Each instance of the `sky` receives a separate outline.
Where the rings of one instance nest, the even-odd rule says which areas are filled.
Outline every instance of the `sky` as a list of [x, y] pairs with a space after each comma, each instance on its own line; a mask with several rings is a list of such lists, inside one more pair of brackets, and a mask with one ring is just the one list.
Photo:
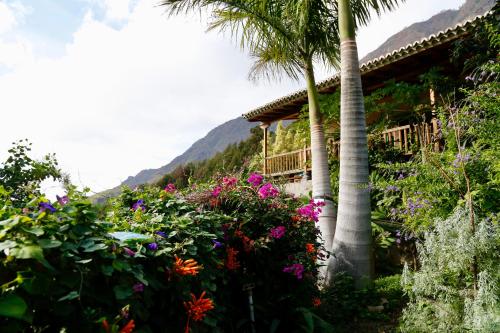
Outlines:
[[[97, 192], [119, 185], [122, 181], [144, 169], [157, 168], [166, 164], [213, 128], [250, 110], [303, 87], [303, 83], [285, 79], [279, 82], [249, 81], [247, 75], [253, 60], [228, 36], [214, 32], [206, 33], [206, 19], [200, 15], [168, 17], [156, 0], [0, 0], [0, 162], [6, 159], [7, 151], [14, 141], [27, 137], [33, 144], [33, 155], [38, 158], [48, 153], [55, 153], [61, 168], [70, 175], [73, 182], [81, 187], [86, 186]], [[360, 29], [357, 38], [360, 58], [382, 44], [388, 37], [415, 22], [425, 20], [445, 9], [458, 8], [465, 0], [408, 0], [395, 11], [373, 19], [369, 25]], [[54, 183], [45, 183], [43, 189], [53, 196], [60, 190]], [[325, 79], [334, 73], [319, 68], [316, 80]]]

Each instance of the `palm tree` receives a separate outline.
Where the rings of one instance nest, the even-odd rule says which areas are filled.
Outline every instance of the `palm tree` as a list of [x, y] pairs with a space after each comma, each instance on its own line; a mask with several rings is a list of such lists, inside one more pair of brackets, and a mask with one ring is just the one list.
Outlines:
[[[311, 143], [313, 199], [326, 203], [318, 220], [325, 247], [330, 250], [335, 230], [335, 211], [332, 197], [328, 165], [328, 159], [314, 73], [313, 63], [318, 61], [328, 66], [337, 66], [339, 58], [339, 40], [337, 14], [337, 0], [161, 0], [160, 4], [166, 6], [169, 14], [177, 14], [205, 8], [211, 11], [213, 19], [209, 25], [209, 30], [229, 31], [233, 37], [238, 38], [242, 48], [247, 48], [256, 60], [250, 72], [250, 77], [264, 76], [268, 78], [280, 78], [283, 73], [294, 79], [305, 76], [308, 96]], [[366, 24], [371, 16], [370, 7], [378, 14], [381, 9], [391, 9], [398, 0], [354, 0], [352, 9], [354, 29], [358, 24]]]
[[[367, 139], [365, 113], [355, 33], [355, 24], [349, 0], [338, 0], [338, 14], [340, 38], [341, 76], [341, 109], [340, 150], [339, 197], [337, 223], [332, 249], [333, 256], [329, 260], [327, 279], [331, 279], [336, 273], [347, 272], [354, 277], [358, 288], [370, 283], [373, 273], [371, 218]], [[385, 1], [386, 6], [392, 7], [396, 6], [396, 1]]]

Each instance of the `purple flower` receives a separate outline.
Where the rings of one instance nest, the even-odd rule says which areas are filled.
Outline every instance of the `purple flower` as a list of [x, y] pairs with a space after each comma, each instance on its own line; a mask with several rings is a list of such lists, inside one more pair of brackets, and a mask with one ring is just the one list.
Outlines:
[[153, 243], [149, 243], [147, 246], [148, 249], [152, 251], [156, 251], [158, 248], [158, 244], [154, 242]]
[[164, 188], [164, 192], [165, 191], [169, 193], [174, 193], [176, 190], [176, 188], [174, 184], [170, 183]]
[[302, 279], [303, 276], [304, 266], [301, 264], [296, 263], [286, 267], [284, 267], [283, 272], [287, 273], [291, 273], [295, 275], [299, 280]]
[[154, 233], [164, 238], [167, 238], [167, 234], [165, 232], [161, 231], [157, 231]]
[[48, 210], [53, 213], [57, 211], [56, 210], [49, 202], [40, 202], [39, 205], [40, 212], [44, 212], [44, 211]]
[[132, 210], [136, 211], [137, 209], [141, 209], [143, 212], [145, 209], [144, 201], [145, 200], [141, 199], [139, 200], [135, 203], [133, 204], [132, 209]]
[[272, 238], [279, 239], [283, 237], [286, 231], [286, 228], [283, 226], [277, 226], [279, 227], [272, 228], [270, 231], [270, 235]]
[[144, 291], [144, 284], [140, 283], [135, 283], [137, 284], [134, 284], [132, 288], [135, 293], [140, 293]]
[[458, 168], [459, 167], [461, 163], [466, 164], [470, 159], [470, 154], [468, 153], [464, 154], [460, 152], [456, 155], [454, 162], [453, 160], [453, 166], [454, 168]]
[[402, 171], [398, 176], [398, 180], [401, 180], [405, 178], [404, 174]]
[[247, 181], [249, 183], [253, 186], [255, 187], [259, 186], [262, 182], [263, 180], [263, 176], [257, 173], [252, 173], [249, 177]]
[[213, 189], [212, 194], [213, 197], [218, 197], [220, 194], [222, 190], [222, 187], [221, 186], [217, 186]]
[[136, 253], [130, 249], [126, 247], [123, 248], [125, 253], [131, 257], [134, 257]]
[[398, 192], [399, 190], [400, 189], [396, 186], [394, 185], [390, 185], [386, 187], [385, 192]]
[[223, 246], [223, 244], [215, 239], [212, 239], [213, 246], [213, 250], [214, 249], [222, 248]]
[[265, 199], [269, 197], [275, 197], [279, 195], [279, 191], [270, 183], [266, 183], [259, 189], [258, 194], [261, 199]]
[[61, 196], [63, 197], [59, 197], [57, 194], [56, 197], [56, 198], [58, 202], [61, 206], [63, 206], [69, 202], [69, 199], [67, 195]]

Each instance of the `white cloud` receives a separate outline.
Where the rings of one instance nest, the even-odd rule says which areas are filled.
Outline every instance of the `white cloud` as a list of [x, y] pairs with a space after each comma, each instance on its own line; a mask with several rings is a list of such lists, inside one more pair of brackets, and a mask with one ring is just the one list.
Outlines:
[[216, 125], [238, 116], [252, 108], [299, 87], [291, 84], [254, 85], [246, 80], [249, 60], [226, 39], [214, 34], [205, 34], [205, 24], [198, 19], [168, 18], [163, 14], [163, 9], [153, 6], [149, 0], [138, 2], [129, 16], [125, 25], [118, 30], [98, 20], [89, 12], [67, 46], [65, 56], [56, 59], [38, 58], [32, 63], [17, 67], [15, 71], [0, 76], [0, 107], [3, 123], [12, 125], [0, 132], [0, 160], [12, 140], [27, 137], [32, 140], [38, 153], [56, 152], [62, 168], [70, 172], [75, 182], [81, 182], [97, 191], [116, 186], [128, 176], [146, 168], [158, 167], [167, 163]]
[[0, 64], [10, 69], [23, 64], [33, 61], [33, 57], [32, 46], [30, 42], [15, 32], [15, 28], [24, 21], [26, 15], [27, 15], [31, 12], [30, 8], [25, 6], [18, 1], [12, 2], [0, 2]]

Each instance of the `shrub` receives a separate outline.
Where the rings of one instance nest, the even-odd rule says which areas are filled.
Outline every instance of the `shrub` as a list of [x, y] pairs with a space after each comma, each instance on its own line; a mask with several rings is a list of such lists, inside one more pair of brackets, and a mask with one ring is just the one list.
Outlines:
[[[193, 332], [219, 332], [250, 331], [252, 325], [249, 313], [249, 294], [253, 295], [256, 329], [263, 330], [291, 331], [302, 322], [310, 323], [310, 309], [315, 295], [318, 269], [315, 260], [321, 253], [314, 220], [296, 213], [302, 202], [282, 193], [271, 184], [253, 186], [244, 180], [227, 177], [179, 194], [172, 189], [145, 188], [132, 191], [125, 188], [121, 195], [102, 208], [96, 207], [78, 195], [63, 197], [52, 203], [42, 196], [35, 198], [22, 207], [13, 206], [10, 193], [2, 189], [0, 193], [0, 284], [0, 324], [2, 332], [37, 331], [44, 329], [72, 332], [97, 331], [100, 325], [105, 332], [126, 325], [135, 325], [137, 332], [151, 332], [182, 331], [188, 325]], [[326, 324], [317, 318], [312, 322], [320, 326]]]
[[[437, 220], [435, 229], [425, 234], [425, 241], [417, 245], [421, 267], [419, 271], [411, 272], [406, 266], [403, 274], [402, 283], [411, 301], [403, 313], [401, 327], [402, 332], [498, 332], [500, 328], [500, 300], [499, 247], [500, 233], [498, 222], [485, 219], [477, 223], [476, 231], [472, 232], [469, 225], [468, 211], [459, 207], [445, 220]], [[476, 259], [480, 269], [477, 287], [474, 286], [474, 276], [471, 267]]]

